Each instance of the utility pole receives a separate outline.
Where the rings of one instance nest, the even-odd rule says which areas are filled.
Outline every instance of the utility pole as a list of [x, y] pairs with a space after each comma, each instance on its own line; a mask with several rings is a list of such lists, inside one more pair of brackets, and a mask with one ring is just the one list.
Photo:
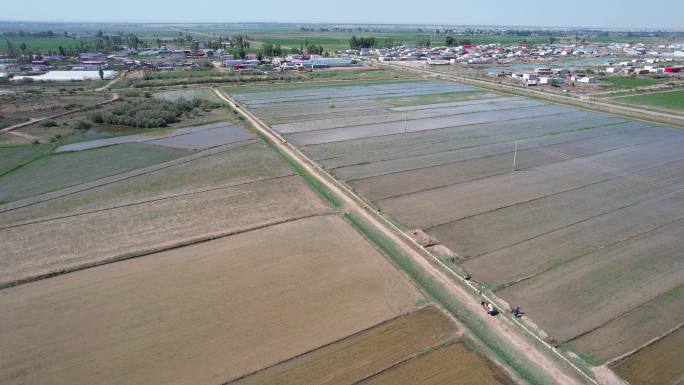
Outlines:
[[405, 111], [405, 119], [404, 130], [404, 134], [408, 133], [407, 132], [407, 111]]
[[330, 107], [331, 111], [334, 107], [333, 100], [334, 96], [332, 95], [331, 94]]

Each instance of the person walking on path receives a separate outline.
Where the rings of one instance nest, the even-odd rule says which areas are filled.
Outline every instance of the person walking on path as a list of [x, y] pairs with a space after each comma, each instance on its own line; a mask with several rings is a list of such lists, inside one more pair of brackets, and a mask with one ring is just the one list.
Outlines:
[[512, 312], [514, 316], [514, 317], [518, 318], [521, 317], [522, 314], [520, 310], [520, 306], [516, 306], [513, 310]]

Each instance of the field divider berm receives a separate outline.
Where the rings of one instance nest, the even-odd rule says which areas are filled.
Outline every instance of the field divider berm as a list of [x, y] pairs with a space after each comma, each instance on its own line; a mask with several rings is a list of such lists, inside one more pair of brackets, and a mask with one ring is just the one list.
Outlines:
[[316, 191], [330, 202], [332, 206], [345, 210], [345, 217], [369, 240], [431, 297], [437, 301], [465, 324], [476, 337], [495, 353], [498, 361], [503, 363], [530, 384], [599, 384], [592, 376], [571, 361], [559, 350], [545, 341], [517, 319], [504, 312], [495, 318], [482, 312], [480, 301], [484, 299], [496, 304], [500, 303], [440, 260], [351, 190], [348, 186], [339, 181], [258, 118], [221, 90], [213, 89], [218, 97], [225, 101], [243, 117], [257, 134], [278, 151], [309, 184]]

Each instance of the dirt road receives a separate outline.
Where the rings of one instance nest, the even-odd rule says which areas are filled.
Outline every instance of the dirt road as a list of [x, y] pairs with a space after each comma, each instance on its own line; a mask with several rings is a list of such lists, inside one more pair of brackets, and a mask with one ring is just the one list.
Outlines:
[[126, 70], [119, 72], [116, 77], [109, 82], [104, 86], [96, 89], [95, 91], [101, 92], [106, 90], [120, 80], [124, 78], [127, 72]]
[[277, 133], [271, 129], [250, 112], [245, 110], [235, 101], [220, 90], [214, 89], [216, 95], [238, 111], [244, 117], [262, 134], [282, 151], [296, 161], [299, 165], [340, 198], [345, 209], [360, 216], [391, 240], [437, 281], [447, 288], [450, 294], [485, 322], [491, 326], [491, 331], [508, 340], [525, 357], [561, 385], [597, 383], [577, 368], [575, 372], [570, 373], [560, 366], [559, 361], [574, 367], [567, 359], [549, 345], [546, 351], [540, 350], [528, 335], [524, 335], [519, 326], [506, 316], [492, 317], [482, 311], [477, 290], [474, 286], [468, 287], [456, 273], [448, 274], [452, 270], [437, 268], [442, 262], [422, 248], [411, 238], [363, 202], [363, 200], [331, 176]]

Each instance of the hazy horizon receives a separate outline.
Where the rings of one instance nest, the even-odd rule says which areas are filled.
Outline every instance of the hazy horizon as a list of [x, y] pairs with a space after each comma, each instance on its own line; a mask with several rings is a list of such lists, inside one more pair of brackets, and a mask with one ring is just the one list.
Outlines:
[[[343, 3], [321, 3], [310, 0], [295, 0], [284, 6], [279, 2], [272, 0], [237, 5], [226, 3], [216, 4], [209, 0], [197, 0], [191, 3], [175, 0], [168, 0], [163, 6], [126, 0], [118, 0], [103, 14], [101, 5], [81, 0], [62, 1], [58, 3], [44, 0], [36, 0], [29, 8], [17, 3], [9, 3], [4, 6], [3, 22], [86, 23], [233, 23], [356, 24], [499, 26], [517, 26], [557, 28], [653, 29], [684, 30], [681, 16], [684, 12], [684, 2], [671, 0], [652, 1], [646, 7], [644, 2], [608, 0], [599, 3], [586, 0], [578, 0], [564, 7], [548, 6], [548, 2], [533, 0], [519, 1], [514, 5], [501, 0], [478, 2], [431, 0], [421, 3], [420, 7], [402, 2], [382, 0], [371, 3], [358, 0], [348, 0]], [[39, 15], [35, 9], [41, 9]]]

